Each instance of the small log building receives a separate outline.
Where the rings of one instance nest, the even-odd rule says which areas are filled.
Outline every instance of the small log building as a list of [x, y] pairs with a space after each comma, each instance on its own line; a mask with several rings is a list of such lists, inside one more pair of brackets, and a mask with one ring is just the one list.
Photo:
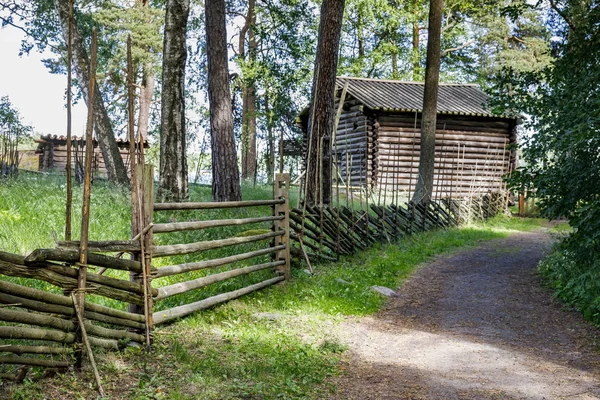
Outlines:
[[[414, 190], [417, 181], [420, 153], [420, 131], [424, 83], [359, 78], [337, 77], [336, 111], [345, 86], [346, 90], [341, 116], [332, 145], [333, 162], [337, 165], [337, 181], [340, 186], [365, 187], [410, 193]], [[435, 159], [434, 198], [469, 196], [503, 190], [502, 176], [513, 169], [516, 159], [512, 144], [516, 143], [517, 119], [493, 115], [487, 107], [487, 95], [475, 85], [463, 84], [439, 84]], [[308, 108], [300, 116], [300, 124], [306, 136], [308, 121]]]
[[[35, 151], [39, 158], [38, 170], [43, 171], [64, 171], [66, 166], [67, 153], [66, 136], [48, 135], [43, 135], [35, 141], [38, 145]], [[95, 138], [93, 141], [93, 148], [92, 169], [94, 176], [104, 178], [108, 177], [102, 153]], [[85, 139], [74, 136], [72, 139], [72, 164], [75, 172], [77, 170], [77, 164], [84, 165], [85, 155]], [[121, 156], [127, 169], [129, 170], [129, 140], [118, 139], [117, 142]], [[143, 146], [148, 149], [149, 145], [146, 141]]]

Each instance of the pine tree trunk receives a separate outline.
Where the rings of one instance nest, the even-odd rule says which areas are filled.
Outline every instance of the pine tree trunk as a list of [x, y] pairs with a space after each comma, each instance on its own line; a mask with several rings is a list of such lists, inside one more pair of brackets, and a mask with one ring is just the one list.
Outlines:
[[208, 67], [208, 87], [210, 111], [211, 141], [213, 182], [212, 187], [214, 201], [236, 201], [241, 200], [240, 180], [233, 128], [233, 120], [229, 81], [227, 47], [225, 8], [225, 0], [205, 0], [206, 35]]
[[[114, 133], [113, 128], [103, 101], [103, 97], [99, 87], [96, 82], [94, 101], [94, 127], [96, 134], [96, 138], [102, 153], [109, 180], [114, 183], [125, 185], [129, 185], [129, 180], [127, 170], [121, 157]], [[82, 36], [76, 24], [74, 22], [72, 33], [72, 46], [75, 72], [78, 77], [80, 87], [86, 104], [88, 103], [88, 84], [90, 79], [89, 66], [89, 60]], [[55, 8], [58, 14], [65, 42], [68, 35], [69, 19], [69, 4], [68, 0], [54, 0]]]
[[311, 108], [308, 130], [309, 149], [306, 179], [305, 200], [310, 203], [322, 202], [329, 205], [331, 198], [331, 164], [330, 155], [331, 137], [335, 118], [334, 97], [341, 31], [345, 0], [323, 0], [322, 7], [312, 91]]
[[444, 5], [444, 0], [431, 0], [430, 4], [429, 19], [427, 54], [425, 77], [424, 99], [421, 128], [421, 137], [419, 171], [419, 176], [412, 200], [416, 203], [428, 204], [431, 200], [433, 192], [434, 163], [435, 149], [435, 135], [437, 115], [437, 103], [441, 54], [441, 24]]
[[[242, 179], [254, 181], [256, 177], [257, 162], [256, 145], [256, 103], [255, 84], [253, 79], [249, 79], [244, 75], [242, 93], [243, 93], [241, 150], [242, 158]], [[256, 23], [255, 4], [255, 0], [250, 0], [248, 7], [245, 24], [240, 32], [239, 43], [239, 56], [245, 61], [245, 42], [246, 32], [248, 35], [248, 62], [252, 65], [256, 57], [256, 50], [257, 46], [254, 27]]]
[[273, 182], [274, 175], [275, 151], [274, 153], [273, 117], [271, 113], [268, 91], [265, 91], [264, 100], [264, 108], [267, 119], [267, 153], [265, 159], [266, 168], [267, 174], [267, 183], [270, 184]]
[[186, 34], [189, 11], [189, 0], [168, 0], [166, 7], [165, 27], [163, 52], [160, 147], [160, 170], [159, 193], [164, 200], [182, 201], [188, 197], [188, 178], [186, 148], [185, 113], [185, 95], [184, 91], [185, 79], [185, 67], [187, 55], [186, 44]]

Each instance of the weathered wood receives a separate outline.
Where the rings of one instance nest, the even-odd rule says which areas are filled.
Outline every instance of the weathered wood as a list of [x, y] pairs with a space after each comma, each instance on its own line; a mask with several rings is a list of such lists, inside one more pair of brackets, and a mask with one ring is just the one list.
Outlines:
[[84, 322], [85, 327], [87, 331], [90, 335], [97, 336], [103, 338], [113, 339], [118, 340], [127, 339], [135, 341], [140, 343], [144, 343], [145, 339], [144, 335], [133, 332], [126, 330], [105, 328], [88, 322]]
[[200, 310], [206, 309], [252, 292], [258, 290], [285, 280], [285, 276], [279, 276], [244, 288], [221, 294], [196, 302], [176, 307], [166, 310], [155, 312], [153, 316], [155, 325], [159, 325], [176, 320]]
[[52, 341], [61, 343], [70, 344], [75, 341], [75, 336], [73, 333], [69, 333], [56, 330], [33, 328], [17, 326], [0, 326], [0, 338], [7, 339], [41, 340], [42, 341]]
[[[88, 251], [93, 252], [140, 252], [139, 240], [114, 240], [112, 241], [88, 241]], [[57, 246], [60, 248], [71, 249], [79, 249], [80, 241], [58, 241]]]
[[4, 308], [0, 308], [0, 321], [18, 323], [53, 328], [63, 331], [70, 332], [75, 331], [75, 325], [71, 320], [67, 320], [47, 315], [20, 311]]
[[67, 307], [61, 305], [49, 304], [42, 301], [31, 300], [26, 298], [11, 295], [4, 293], [0, 293], [0, 303], [7, 304], [19, 304], [19, 307], [24, 308], [35, 311], [50, 313], [68, 316], [73, 316], [73, 308]]
[[289, 189], [291, 181], [289, 173], [277, 173], [273, 185], [273, 198], [277, 200], [284, 200], [284, 203], [274, 205], [273, 210], [273, 215], [277, 218], [273, 222], [273, 231], [284, 231], [283, 235], [274, 238], [274, 246], [284, 245], [284, 249], [277, 251], [276, 255], [276, 259], [284, 262], [279, 264], [278, 272], [282, 273], [288, 281], [291, 277], [291, 263], [289, 229], [289, 214], [290, 210], [289, 201]]
[[283, 235], [286, 232], [280, 231], [278, 232], [272, 232], [263, 234], [244, 237], [235, 237], [231, 238], [208, 241], [185, 244], [181, 244], [157, 246], [153, 249], [152, 254], [153, 258], [176, 255], [180, 255], [204, 251], [212, 249], [254, 242], [264, 240]]
[[91, 345], [94, 346], [103, 348], [111, 350], [117, 350], [119, 349], [119, 345], [118, 341], [113, 339], [99, 338], [93, 336], [89, 336], [88, 339]]
[[206, 229], [215, 227], [232, 226], [274, 221], [281, 220], [285, 217], [282, 216], [271, 216], [267, 217], [252, 218], [236, 219], [229, 219], [221, 220], [203, 221], [181, 222], [171, 223], [155, 224], [153, 228], [153, 233], [163, 233], [181, 231]]
[[156, 300], [162, 299], [193, 290], [208, 286], [212, 284], [236, 277], [249, 274], [253, 272], [285, 265], [285, 259], [277, 261], [240, 268], [211, 275], [204, 277], [159, 288], [159, 294]]
[[271, 206], [277, 204], [283, 204], [283, 200], [250, 200], [246, 201], [236, 201], [214, 202], [196, 202], [174, 203], [154, 203], [154, 211], [179, 210], [201, 210], [212, 209], [235, 208], [263, 206]]
[[[101, 396], [104, 397], [105, 395], [101, 382], [99, 374], [91, 348], [86, 329], [86, 325], [83, 320], [82, 312], [80, 308], [77, 300], [74, 293], [72, 293], [71, 296], [73, 300], [74, 309], [76, 314], [79, 325], [79, 330], [81, 334], [81, 338], [86, 348], [86, 351], [96, 380], [97, 386]], [[77, 360], [76, 364], [79, 364], [79, 360]], [[76, 350], [76, 356], [79, 354]], [[80, 367], [80, 364], [75, 366]]]
[[285, 249], [284, 245], [263, 249], [217, 259], [167, 266], [158, 268], [156, 275], [157, 278], [203, 269], [216, 267], [247, 259], [273, 253]]
[[[335, 257], [332, 257], [318, 253], [314, 253], [306, 252], [306, 256], [312, 261], [314, 262], [315, 261], [322, 260], [335, 262], [338, 261]], [[292, 254], [298, 259], [302, 259], [303, 255], [301, 253], [299, 249], [292, 249], [294, 250]], [[306, 245], [306, 242], [304, 242], [304, 245]]]
[[30, 365], [36, 366], [49, 367], [63, 368], [67, 368], [72, 364], [68, 361], [54, 360], [48, 359], [27, 357], [13, 356], [0, 356], [0, 364]]
[[[0, 293], [11, 294], [17, 296], [21, 296], [28, 299], [42, 301], [42, 302], [65, 306], [71, 308], [72, 306], [72, 302], [71, 298], [66, 296], [55, 294], [37, 289], [31, 288], [5, 281], [0, 280]], [[143, 316], [115, 309], [87, 301], [86, 304], [86, 309], [101, 314], [117, 318], [140, 322], [143, 322]], [[67, 315], [73, 315], [71, 313]]]
[[[35, 289], [23, 287], [18, 290], [14, 290], [10, 291], [17, 294], [21, 293], [25, 297], [4, 293], [5, 291], [0, 285], [0, 303], [7, 304], [19, 304], [20, 307], [35, 311], [50, 313], [68, 316], [73, 316], [73, 306], [70, 298], [41, 291], [47, 295], [47, 300], [39, 296]], [[89, 319], [107, 323], [135, 328], [143, 327], [143, 316], [133, 314], [88, 302], [86, 302], [86, 307], [85, 316]], [[57, 297], [62, 298], [67, 300], [67, 302], [57, 301]], [[7, 284], [8, 282], [0, 281], [0, 284]], [[35, 300], [36, 298], [42, 301]]]
[[[119, 318], [107, 315], [86, 310], [85, 315], [86, 319], [105, 323], [120, 326], [137, 329], [144, 329], [144, 323], [136, 321], [129, 319]], [[86, 302], [86, 306], [91, 303]]]
[[302, 210], [293, 209], [290, 213], [290, 227], [295, 230], [298, 234], [303, 237], [305, 236], [313, 240], [317, 243], [321, 243], [320, 242], [334, 252], [339, 252], [344, 255], [349, 253], [344, 250], [338, 248], [335, 243], [327, 238], [320, 238], [321, 234], [317, 228], [309, 224], [304, 224], [304, 229], [302, 229]]
[[[72, 273], [68, 267], [63, 267], [44, 263], [45, 268], [36, 263], [31, 265], [19, 265], [5, 262], [0, 260], [0, 272], [6, 275], [39, 279], [47, 282], [66, 290], [73, 290], [77, 288], [77, 277], [73, 277]], [[88, 282], [86, 291], [114, 299], [128, 302], [138, 303], [143, 300], [140, 295], [132, 292], [103, 285], [98, 283]], [[98, 280], [113, 279], [99, 275], [94, 275]], [[72, 275], [69, 276], [56, 272], [57, 270]], [[110, 282], [121, 284], [116, 279]]]
[[0, 353], [11, 353], [19, 355], [22, 354], [41, 354], [58, 355], [62, 355], [71, 354], [73, 350], [71, 347], [57, 346], [39, 346], [17, 345], [0, 345]]
[[[79, 255], [76, 250], [66, 249], [36, 249], [24, 259], [26, 264], [33, 264], [48, 261], [57, 261], [75, 263], [79, 261]], [[141, 263], [137, 261], [116, 258], [104, 255], [92, 253], [88, 253], [87, 258], [87, 263], [91, 265], [134, 272], [141, 273]]]

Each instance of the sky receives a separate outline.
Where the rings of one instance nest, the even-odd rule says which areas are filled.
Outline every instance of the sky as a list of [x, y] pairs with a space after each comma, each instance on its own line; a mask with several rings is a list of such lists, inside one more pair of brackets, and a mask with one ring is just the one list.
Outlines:
[[[13, 27], [0, 28], [0, 97], [8, 95], [14, 108], [18, 109], [24, 123], [33, 126], [36, 136], [41, 134], [66, 135], [66, 101], [64, 97], [66, 85], [66, 75], [60, 75], [50, 74], [42, 63], [43, 55], [34, 50], [30, 54], [19, 57], [20, 43], [24, 36], [22, 32]], [[84, 133], [87, 109], [81, 100], [73, 109], [72, 129], [73, 135], [80, 136]]]

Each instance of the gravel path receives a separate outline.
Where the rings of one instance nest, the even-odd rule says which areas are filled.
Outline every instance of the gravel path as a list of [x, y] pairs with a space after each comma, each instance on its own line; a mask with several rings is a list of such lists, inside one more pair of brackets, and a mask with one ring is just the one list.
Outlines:
[[342, 339], [350, 348], [350, 356], [341, 376], [337, 379], [338, 391], [335, 398], [344, 399], [600, 399], [600, 331], [587, 324], [578, 313], [565, 309], [541, 283], [535, 267], [550, 245], [551, 239], [546, 230], [536, 232], [515, 234], [507, 238], [484, 243], [478, 247], [440, 258], [420, 269], [397, 292], [383, 311], [372, 318], [346, 322], [342, 328]]

